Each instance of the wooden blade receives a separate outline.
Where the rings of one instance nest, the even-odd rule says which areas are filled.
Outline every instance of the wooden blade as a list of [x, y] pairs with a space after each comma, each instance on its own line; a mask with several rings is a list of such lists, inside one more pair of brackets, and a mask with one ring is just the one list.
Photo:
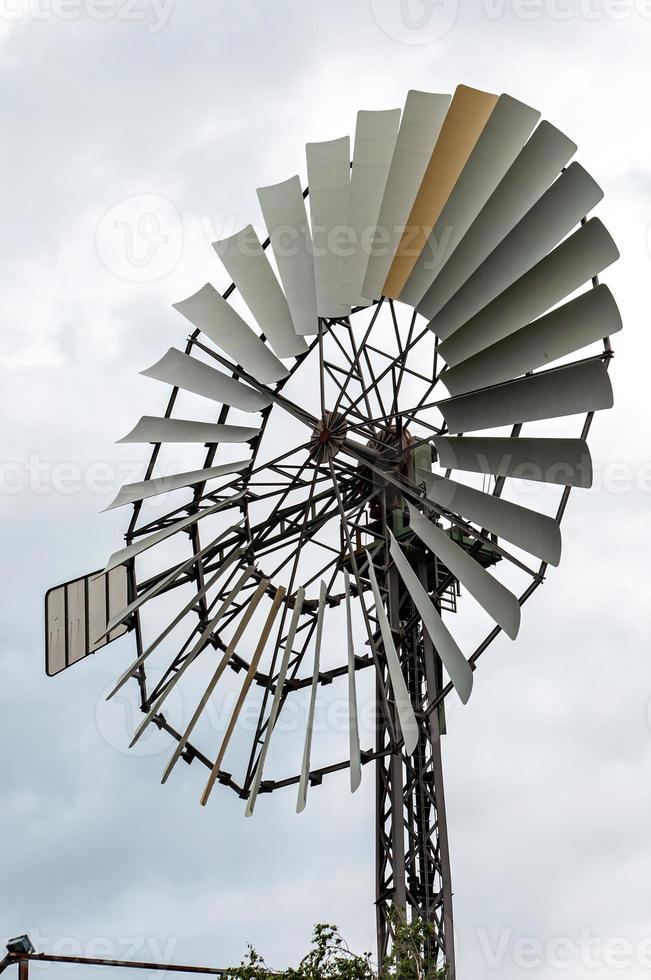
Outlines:
[[278, 611], [286, 593], [285, 588], [279, 586], [276, 590], [270, 611], [264, 624], [263, 629], [230, 719], [215, 762], [209, 777], [201, 799], [201, 805], [206, 805], [220, 771], [223, 760], [245, 700], [256, 673], [261, 658]]
[[296, 594], [293, 612], [284, 648], [281, 664], [276, 683], [272, 705], [267, 724], [265, 737], [253, 778], [245, 813], [246, 818], [252, 816], [257, 800], [262, 780], [265, 763], [272, 734], [275, 726], [284, 692], [285, 680], [302, 609], [305, 593], [303, 588], [299, 588]]
[[131, 747], [136, 743], [153, 717], [159, 710], [162, 705], [188, 668], [196, 659], [210, 641], [211, 636], [227, 610], [245, 583], [252, 573], [252, 569], [246, 569], [236, 584], [234, 588], [221, 605], [217, 613], [209, 622], [200, 635], [199, 639], [166, 688], [156, 700], [150, 709], [144, 720], [135, 733], [130, 746]]
[[[243, 617], [239, 622], [235, 632], [197, 707], [165, 770], [161, 782], [165, 783], [178, 759], [181, 755], [198, 720], [205, 708], [218, 682], [229, 663], [232, 656], [269, 584], [268, 580], [262, 579], [257, 589], [247, 604]], [[225, 602], [230, 605], [246, 580], [243, 576]], [[247, 579], [250, 574], [252, 570], [248, 570]]]

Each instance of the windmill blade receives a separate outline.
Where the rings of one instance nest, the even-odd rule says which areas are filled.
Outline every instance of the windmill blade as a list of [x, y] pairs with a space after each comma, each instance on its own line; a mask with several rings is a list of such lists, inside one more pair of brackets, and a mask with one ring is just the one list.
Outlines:
[[[118, 680], [106, 698], [108, 702], [134, 674], [160, 644], [173, 630], [189, 612], [195, 610], [198, 602], [203, 598], [217, 581], [244, 553], [244, 549], [239, 548], [233, 551], [214, 574], [210, 576], [200, 590], [192, 596], [191, 600], [185, 604], [182, 609], [157, 637], [132, 663], [120, 676]], [[246, 574], [242, 578], [242, 585], [254, 570], [251, 565], [245, 569]], [[177, 572], [182, 571], [178, 567]], [[209, 551], [209, 547], [205, 551]]]
[[176, 566], [149, 589], [141, 593], [132, 601], [115, 613], [107, 624], [104, 632], [97, 637], [100, 639], [115, 627], [123, 622], [128, 618], [138, 609], [157, 595], [197, 562], [217, 549], [219, 542], [232, 532], [236, 532], [244, 526], [242, 521], [228, 527], [207, 545], [184, 562]]
[[258, 237], [252, 225], [248, 225], [241, 231], [230, 237], [213, 243], [213, 248], [219, 257], [255, 320], [278, 357], [283, 358], [297, 357], [307, 351], [307, 343], [296, 333], [287, 300], [280, 286]]
[[175, 490], [192, 487], [222, 476], [242, 472], [250, 465], [250, 460], [242, 460], [221, 464], [217, 466], [123, 485], [115, 498], [105, 511], [114, 509]]
[[452, 253], [518, 156], [540, 118], [540, 112], [514, 99], [504, 93], [499, 98], [409, 277], [401, 293], [401, 300], [415, 307], [429, 288]]
[[296, 812], [300, 813], [305, 809], [309, 782], [310, 763], [314, 718], [318, 686], [325, 605], [327, 594], [327, 587], [325, 582], [321, 581], [317, 621], [314, 658], [313, 675], [305, 738], [302, 766], [297, 801]]
[[401, 731], [407, 755], [411, 755], [415, 752], [419, 736], [418, 725], [410, 697], [395, 646], [391, 629], [378, 585], [374, 565], [370, 554], [367, 550], [369, 576], [374, 597], [376, 612], [382, 638], [393, 695]]
[[[207, 645], [218, 624], [249, 577], [252, 573], [251, 569], [246, 569], [215, 615], [208, 623], [194, 646], [172, 678], [169, 683], [152, 705], [144, 720], [135, 732], [130, 744], [131, 748], [139, 739], [152, 719], [189, 667], [197, 658]], [[249, 612], [249, 606], [253, 604], [256, 596], [261, 592], [262, 582], [251, 600], [243, 618], [244, 628], [250, 617], [257, 602]], [[224, 668], [228, 662], [223, 660]]]
[[369, 301], [363, 297], [362, 289], [369, 258], [371, 242], [369, 236], [377, 227], [396, 142], [401, 113], [400, 109], [379, 111], [358, 111], [354, 146], [347, 225], [351, 237], [343, 267], [341, 298], [344, 303], [355, 307], [369, 305]]
[[347, 227], [350, 187], [350, 138], [348, 136], [335, 140], [306, 144], [306, 150], [311, 224], [314, 249], [313, 260], [318, 316], [323, 317], [343, 317], [350, 314], [350, 305], [343, 302], [341, 290], [344, 261], [343, 254], [337, 254], [337, 234]]
[[362, 774], [361, 769], [361, 750], [359, 730], [357, 702], [355, 662], [349, 573], [344, 568], [344, 576], [346, 603], [348, 667], [348, 706], [350, 769], [350, 778], [351, 792], [355, 793], [361, 783]]
[[141, 373], [143, 375], [246, 412], [258, 412], [272, 404], [271, 398], [224, 374], [207, 364], [181, 352], [174, 348], [170, 348], [160, 361]]
[[302, 587], [297, 590], [293, 612], [286, 640], [279, 672], [275, 687], [272, 705], [267, 725], [265, 737], [256, 768], [248, 798], [245, 813], [246, 818], [252, 816], [260, 789], [264, 767], [272, 734], [275, 726], [283, 695], [286, 676], [300, 617], [302, 610], [305, 592]]
[[431, 328], [441, 340], [445, 340], [538, 264], [588, 213], [603, 198], [603, 191], [590, 175], [577, 163], [572, 163], [510, 233], [489, 256], [464, 285], [430, 323]]
[[299, 176], [295, 176], [283, 182], [257, 189], [257, 195], [271, 242], [271, 246], [289, 307], [296, 333], [301, 337], [318, 333], [318, 320], [311, 234]]
[[210, 516], [238, 501], [243, 497], [243, 493], [239, 493], [225, 500], [220, 501], [209, 507], [201, 509], [186, 517], [176, 521], [171, 525], [139, 539], [132, 544], [112, 554], [104, 570], [106, 572], [120, 564], [124, 564], [143, 552], [182, 530], [187, 528], [205, 517]]
[[391, 266], [383, 291], [388, 298], [398, 299], [415, 263], [440, 215], [488, 120], [497, 102], [498, 96], [460, 85], [456, 90], [407, 222], [405, 231]]
[[247, 695], [255, 676], [261, 658], [279, 609], [287, 591], [283, 586], [276, 589], [273, 601], [256, 648], [233, 711], [218, 754], [210, 774], [201, 799], [201, 805], [205, 807], [218, 776], [225, 755]]
[[613, 404], [613, 392], [605, 365], [600, 359], [592, 359], [518, 379], [441, 401], [437, 404], [451, 434], [487, 429], [505, 425], [555, 418], [610, 408]]
[[223, 297], [208, 283], [192, 296], [172, 306], [200, 330], [236, 364], [241, 366], [260, 383], [267, 384], [278, 381], [288, 376], [289, 372], [285, 366], [260, 339]]
[[514, 228], [541, 197], [575, 153], [577, 146], [546, 120], [539, 125], [446, 264], [418, 304], [417, 311], [429, 319], [433, 318], [448, 302]]
[[439, 351], [449, 364], [453, 366], [517, 331], [548, 310], [552, 306], [596, 276], [620, 256], [610, 235], [600, 221], [595, 218], [588, 222], [520, 279], [439, 346]]
[[444, 623], [441, 616], [392, 533], [390, 531], [390, 554], [422, 620], [424, 625], [457, 693], [464, 704], [468, 702], [473, 686], [473, 671]]
[[[419, 538], [458, 580], [511, 639], [516, 639], [520, 624], [520, 606], [517, 598], [448, 535], [409, 504], [410, 526]], [[452, 675], [447, 665], [445, 666], [452, 680]]]
[[375, 241], [370, 253], [361, 293], [370, 300], [374, 301], [379, 299], [406, 224], [449, 107], [452, 96], [409, 90], [407, 97], [379, 213]]
[[496, 477], [508, 477], [546, 483], [587, 488], [591, 487], [593, 473], [592, 462], [587, 443], [584, 439], [469, 437], [456, 437], [436, 436], [433, 440], [442, 468], [488, 474]]
[[259, 434], [259, 427], [247, 427], [217, 424], [189, 420], [143, 416], [133, 430], [117, 442], [121, 444], [136, 443], [199, 443], [204, 444], [225, 443], [229, 444], [248, 442]]
[[431, 473], [421, 471], [426, 484], [428, 499], [453, 514], [460, 515], [470, 520], [482, 528], [494, 533], [527, 552], [554, 566], [559, 565], [561, 550], [561, 537], [559, 524], [556, 520], [503, 499]]
[[[593, 288], [543, 317], [532, 322], [444, 372], [441, 379], [453, 396], [512, 379], [576, 352], [621, 330], [623, 322], [609, 288], [603, 284]], [[460, 331], [449, 340], [451, 344]]]

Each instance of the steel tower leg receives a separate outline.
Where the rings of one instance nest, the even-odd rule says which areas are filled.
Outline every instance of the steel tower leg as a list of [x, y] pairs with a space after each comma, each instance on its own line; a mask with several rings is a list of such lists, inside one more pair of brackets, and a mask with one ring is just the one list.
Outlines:
[[[447, 980], [455, 979], [455, 963], [451, 877], [438, 716], [435, 712], [421, 722], [419, 743], [412, 757], [388, 753], [378, 759], [376, 765], [376, 890], [378, 958], [380, 966], [393, 944], [393, 916], [400, 913], [410, 922], [420, 919], [431, 928], [426, 953], [433, 960], [447, 967]], [[436, 654], [427, 635], [419, 632], [412, 604], [394, 569], [386, 576], [387, 606], [396, 644], [415, 704], [425, 706], [435, 695], [439, 685]], [[379, 718], [376, 747], [382, 752], [389, 749], [389, 738], [385, 727]]]

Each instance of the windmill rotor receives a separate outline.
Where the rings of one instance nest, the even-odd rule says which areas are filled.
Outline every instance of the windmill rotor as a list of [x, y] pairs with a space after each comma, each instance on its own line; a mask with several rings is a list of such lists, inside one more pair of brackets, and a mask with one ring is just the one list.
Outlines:
[[[152, 444], [143, 480], [123, 486], [108, 509], [132, 507], [125, 546], [114, 552], [102, 572], [49, 591], [46, 600], [48, 673], [56, 673], [128, 631], [136, 637], [136, 656], [119, 676], [110, 697], [130, 681], [138, 684], [143, 715], [132, 744], [153, 724], [170, 735], [174, 744], [161, 780], [171, 780], [180, 758], [209, 770], [198, 797], [205, 806], [218, 783], [236, 792], [251, 817], [265, 794], [293, 787], [298, 813], [311, 803], [313, 787], [345, 770], [354, 793], [372, 764], [376, 772], [377, 906], [379, 959], [392, 943], [392, 907], [432, 925], [431, 952], [454, 975], [452, 897], [441, 754], [447, 697], [470, 700], [479, 658], [501, 632], [516, 640], [524, 604], [561, 558], [561, 523], [572, 489], [591, 486], [593, 471], [587, 440], [595, 412], [612, 407], [610, 336], [623, 326], [615, 301], [599, 277], [619, 256], [605, 225], [589, 214], [604, 195], [595, 180], [572, 158], [578, 147], [531, 108], [512, 98], [460, 86], [452, 96], [411, 91], [403, 110], [359, 111], [354, 137], [306, 144], [307, 190], [297, 176], [257, 191], [267, 239], [251, 225], [212, 246], [232, 283], [223, 295], [209, 282], [173, 306], [192, 333], [141, 373], [171, 391], [162, 416], [144, 416], [120, 442]], [[340, 756], [323, 765], [314, 717], [331, 684], [343, 692], [348, 719]], [[297, 697], [307, 707], [295, 772], [278, 771], [278, 720]], [[207, 722], [210, 707], [231, 679], [237, 694], [217, 738]], [[364, 744], [359, 702], [361, 678], [378, 709], [371, 744]], [[194, 703], [193, 714], [180, 725], [165, 715], [169, 694], [179, 686]], [[485, 638], [472, 650], [462, 641], [455, 621], [467, 614], [483, 624]], [[258, 709], [253, 737], [243, 738], [240, 715], [252, 698]], [[538, 487], [541, 510], [519, 501], [519, 480]], [[147, 671], [154, 663], [164, 673], [152, 686]]]

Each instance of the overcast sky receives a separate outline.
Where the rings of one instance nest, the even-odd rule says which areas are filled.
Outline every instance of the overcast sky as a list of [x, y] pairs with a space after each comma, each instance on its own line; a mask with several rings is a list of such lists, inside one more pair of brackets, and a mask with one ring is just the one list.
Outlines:
[[[471, 704], [453, 711], [444, 743], [460, 979], [540, 977], [581, 976], [643, 978], [651, 967], [651, 664], [649, 636], [649, 506], [651, 499], [648, 312], [651, 130], [649, 123], [651, 4], [642, 0], [465, 0], [402, 7], [397, 0], [255, 3], [242, 0], [0, 0], [2, 256], [2, 521], [3, 535], [0, 715], [0, 935], [29, 931], [40, 949], [78, 952], [223, 965], [238, 961], [250, 940], [278, 967], [304, 951], [314, 922], [335, 921], [358, 950], [374, 943], [372, 778], [350, 799], [343, 776], [318, 789], [301, 819], [294, 816], [294, 797], [274, 794], [248, 822], [232, 793], [205, 810], [197, 805], [197, 773], [185, 766], [173, 787], [158, 784], [169, 743], [156, 735], [135, 755], [124, 750], [134, 718], [127, 703], [104, 709], [102, 695], [132, 654], [128, 639], [54, 681], [43, 678], [43, 595], [47, 587], [102, 566], [124, 533], [122, 511], [99, 516], [141, 449], [113, 445], [145, 411], [157, 414], [160, 392], [136, 374], [187, 334], [169, 307], [216, 273], [209, 242], [259, 218], [254, 188], [304, 171], [304, 142], [352, 133], [356, 109], [400, 107], [409, 88], [449, 93], [460, 82], [529, 102], [580, 145], [578, 156], [606, 191], [599, 213], [621, 248], [622, 261], [605, 275], [625, 316], [612, 368], [617, 407], [596, 420], [590, 444], [598, 471], [595, 490], [573, 495], [564, 526], [564, 560], [526, 607], [518, 643], [499, 638], [481, 663]], [[151, 195], [169, 242], [154, 264], [145, 262], [148, 229], [134, 227], [135, 264], [112, 248], [105, 231], [113, 220], [133, 221]]]

